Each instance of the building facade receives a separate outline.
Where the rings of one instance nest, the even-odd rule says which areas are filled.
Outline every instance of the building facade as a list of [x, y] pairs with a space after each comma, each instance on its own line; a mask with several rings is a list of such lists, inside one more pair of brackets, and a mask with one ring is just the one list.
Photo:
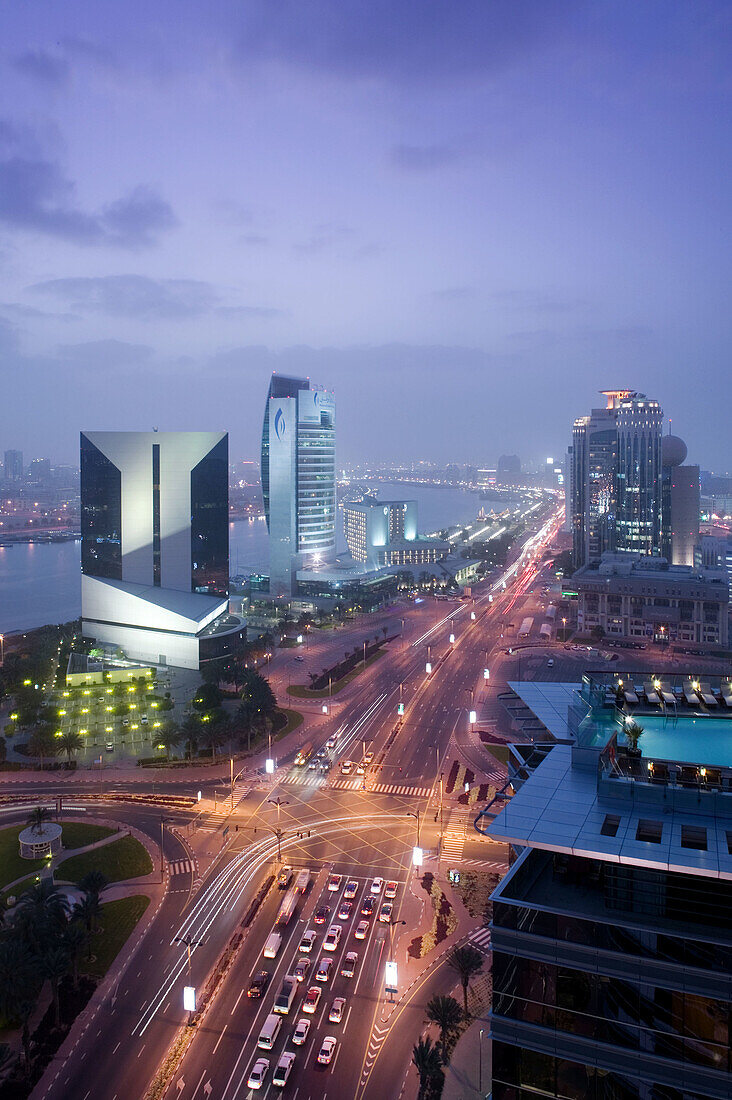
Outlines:
[[729, 586], [726, 570], [668, 565], [664, 558], [606, 553], [599, 562], [584, 566], [575, 572], [568, 584], [578, 596], [578, 632], [589, 635], [597, 627], [609, 638], [727, 647], [728, 641]]
[[201, 661], [228, 653], [242, 641], [245, 628], [239, 619], [228, 615], [228, 434], [221, 432], [82, 432], [81, 441], [82, 618], [84, 635], [102, 643], [121, 647], [131, 659], [198, 668]]
[[335, 401], [333, 393], [311, 386], [309, 381], [273, 375], [270, 383], [263, 422], [261, 464], [263, 503], [269, 533], [270, 555], [270, 596], [296, 595], [298, 570], [335, 560], [336, 546], [335, 422]]
[[18, 450], [11, 449], [4, 451], [4, 477], [6, 481], [18, 481], [22, 480], [23, 474], [23, 452]]
[[[553, 735], [576, 743], [551, 745], [500, 816], [479, 830], [512, 846], [516, 862], [493, 894], [492, 1100], [729, 1100], [732, 1094], [732, 739], [717, 738], [715, 749], [691, 734], [680, 740], [676, 729], [665, 747], [663, 728], [657, 728], [654, 757], [628, 756], [621, 723], [612, 723], [615, 684], [586, 682], [551, 687], [573, 689], [567, 722], [557, 722], [557, 708], [549, 720]], [[606, 714], [594, 714], [588, 694]], [[648, 674], [625, 673], [630, 683]], [[694, 725], [692, 715], [677, 722]]]

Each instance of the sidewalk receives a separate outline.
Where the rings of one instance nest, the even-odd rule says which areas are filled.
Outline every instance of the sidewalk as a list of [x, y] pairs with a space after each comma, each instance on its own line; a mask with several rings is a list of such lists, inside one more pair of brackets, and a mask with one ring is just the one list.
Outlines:
[[491, 1075], [492, 1055], [488, 1014], [472, 1022], [460, 1039], [454, 1049], [450, 1063], [445, 1069], [445, 1083], [441, 1100], [483, 1100], [491, 1092]]

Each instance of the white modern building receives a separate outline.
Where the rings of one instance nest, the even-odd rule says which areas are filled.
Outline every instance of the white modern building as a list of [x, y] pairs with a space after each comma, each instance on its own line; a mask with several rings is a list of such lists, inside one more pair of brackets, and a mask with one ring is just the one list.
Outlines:
[[274, 374], [270, 383], [263, 420], [261, 466], [263, 501], [269, 534], [270, 556], [270, 596], [275, 597], [297, 595], [297, 570], [310, 570], [334, 562], [336, 553], [335, 399], [332, 392], [310, 386], [310, 381]]
[[245, 636], [243, 620], [228, 614], [228, 435], [224, 432], [82, 432], [81, 437], [82, 631], [100, 644], [118, 646], [133, 660], [198, 669], [202, 661], [234, 651]]
[[450, 543], [436, 539], [419, 537], [417, 504], [416, 500], [397, 500], [383, 501], [367, 499], [359, 502], [350, 502], [344, 505], [344, 531], [350, 554], [355, 562], [367, 562], [373, 566], [406, 566], [435, 563], [450, 554]]

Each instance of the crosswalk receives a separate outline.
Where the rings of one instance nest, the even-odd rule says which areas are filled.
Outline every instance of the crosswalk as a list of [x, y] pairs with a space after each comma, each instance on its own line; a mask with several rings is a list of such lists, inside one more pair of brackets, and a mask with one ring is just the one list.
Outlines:
[[173, 876], [190, 873], [193, 873], [195, 866], [194, 862], [189, 859], [181, 859], [177, 860], [171, 861], [168, 864], [169, 875]]
[[330, 784], [331, 789], [346, 790], [364, 790], [368, 793], [396, 795], [400, 796], [425, 798], [429, 796], [430, 788], [396, 784], [369, 784], [367, 788], [364, 788], [363, 778], [343, 780], [333, 780]]
[[304, 771], [298, 771], [277, 777], [280, 783], [303, 786], [314, 787], [322, 787], [326, 781], [322, 775], [316, 772]]
[[479, 950], [488, 955], [491, 950], [491, 931], [489, 927], [484, 927], [477, 929], [471, 934], [470, 939], [471, 943]]

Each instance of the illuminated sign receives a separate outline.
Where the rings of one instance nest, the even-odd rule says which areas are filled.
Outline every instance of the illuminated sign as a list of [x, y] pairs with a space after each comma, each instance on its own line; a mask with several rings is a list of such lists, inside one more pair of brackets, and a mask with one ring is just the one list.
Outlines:
[[397, 963], [392, 961], [387, 961], [385, 965], [385, 985], [386, 991], [396, 993], [398, 990]]
[[423, 863], [423, 848], [415, 846], [413, 849], [413, 858], [412, 862], [415, 867], [420, 867]]
[[183, 1006], [185, 1011], [195, 1012], [196, 1008], [196, 992], [195, 987], [185, 986], [183, 993]]
[[266, 774], [274, 774], [275, 768], [275, 763], [273, 759], [267, 759], [265, 762], [265, 770]]

